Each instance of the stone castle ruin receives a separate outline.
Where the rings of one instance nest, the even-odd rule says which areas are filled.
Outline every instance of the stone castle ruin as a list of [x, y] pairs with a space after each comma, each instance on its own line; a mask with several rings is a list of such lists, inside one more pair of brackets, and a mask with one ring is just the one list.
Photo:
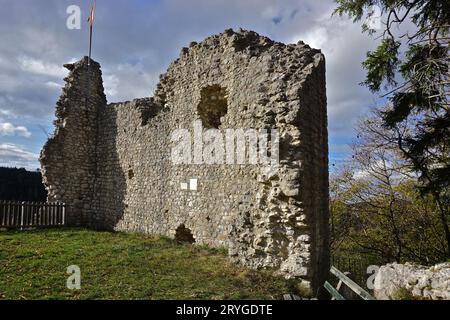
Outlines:
[[[49, 201], [64, 201], [67, 205], [68, 223], [98, 229], [129, 231], [169, 236], [180, 240], [228, 248], [232, 260], [254, 268], [274, 268], [287, 277], [298, 277], [314, 291], [323, 283], [329, 271], [328, 225], [328, 154], [325, 73], [325, 59], [319, 50], [312, 49], [304, 43], [285, 45], [248, 31], [227, 30], [200, 43], [191, 43], [161, 77], [154, 96], [128, 102], [108, 104], [104, 93], [100, 65], [93, 60], [88, 67], [88, 58], [65, 66], [70, 72], [56, 109], [55, 133], [44, 146], [41, 156], [43, 178], [49, 193]], [[202, 130], [253, 129], [278, 131], [278, 151], [273, 137], [268, 137], [269, 155], [278, 152], [278, 165], [246, 163], [205, 164], [199, 159], [190, 163], [173, 163], [173, 131], [184, 128], [193, 135], [194, 123], [201, 124]]]

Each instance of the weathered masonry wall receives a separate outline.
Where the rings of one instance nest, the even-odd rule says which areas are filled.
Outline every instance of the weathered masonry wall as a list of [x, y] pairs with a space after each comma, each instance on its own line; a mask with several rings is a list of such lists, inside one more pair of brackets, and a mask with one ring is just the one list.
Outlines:
[[42, 168], [43, 183], [47, 186], [49, 201], [64, 201], [68, 206], [68, 223], [75, 225], [85, 225], [89, 223], [97, 169], [96, 157], [98, 112], [107, 103], [103, 90], [102, 78], [99, 64], [94, 61], [88, 69], [87, 62], [89, 61], [85, 58], [79, 62], [72, 65], [64, 65], [72, 72], [66, 79], [66, 85], [56, 107], [55, 133], [47, 142], [42, 151], [40, 159]]
[[[42, 167], [51, 200], [64, 201], [71, 206], [72, 222], [96, 228], [135, 231], [187, 239], [203, 244], [227, 247], [233, 260], [255, 268], [272, 267], [287, 276], [300, 277], [315, 290], [322, 283], [329, 267], [328, 234], [328, 165], [325, 75], [325, 62], [322, 53], [302, 43], [286, 45], [272, 41], [253, 32], [228, 30], [182, 50], [181, 55], [161, 78], [154, 97], [107, 105], [103, 94], [100, 67], [97, 63], [91, 64], [89, 102], [85, 109], [87, 59], [69, 66], [72, 71], [57, 108], [56, 133], [42, 151]], [[223, 132], [228, 129], [277, 129], [279, 134], [279, 167], [273, 171], [266, 165], [242, 164], [174, 164], [170, 155], [175, 143], [170, 139], [175, 129], [186, 129], [194, 136], [194, 123], [202, 125], [205, 130], [214, 128]]]

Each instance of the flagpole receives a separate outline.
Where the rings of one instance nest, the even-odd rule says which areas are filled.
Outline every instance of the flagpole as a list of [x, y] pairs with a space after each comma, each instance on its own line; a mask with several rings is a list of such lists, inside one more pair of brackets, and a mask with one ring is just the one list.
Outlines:
[[91, 58], [92, 48], [93, 28], [93, 16], [95, 8], [95, 3], [94, 1], [94, 5], [91, 9], [88, 21], [89, 21], [90, 28], [89, 43], [89, 50], [87, 66], [87, 85], [85, 101], [85, 106], [87, 110], [88, 107], [89, 100], [90, 80], [90, 70]]
[[93, 6], [91, 8], [88, 21], [89, 21], [90, 28], [89, 47], [88, 66], [89, 68], [91, 61], [92, 46], [93, 30], [94, 15], [96, 8], [96, 0], [94, 0]]
[[94, 0], [94, 4], [91, 8], [89, 18], [88, 20], [90, 25], [89, 47], [89, 51], [87, 67], [87, 85], [86, 96], [85, 100], [86, 108], [87, 110], [89, 97], [90, 83], [90, 70], [91, 58], [92, 48], [93, 28], [94, 14], [96, 7], [96, 1]]
[[88, 66], [90, 66], [91, 60], [92, 47], [92, 43], [93, 27], [91, 23], [90, 28], [90, 34], [89, 49], [89, 53]]

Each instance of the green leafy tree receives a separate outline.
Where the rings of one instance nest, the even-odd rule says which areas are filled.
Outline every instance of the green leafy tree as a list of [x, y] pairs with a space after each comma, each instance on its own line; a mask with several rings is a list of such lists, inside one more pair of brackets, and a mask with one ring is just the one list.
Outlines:
[[[430, 194], [438, 207], [441, 224], [447, 243], [447, 256], [450, 257], [450, 233], [449, 229], [450, 187], [450, 109], [448, 101], [449, 93], [449, 45], [450, 5], [448, 0], [336, 0], [338, 6], [335, 13], [341, 15], [348, 14], [355, 22], [373, 14], [374, 5], [380, 9], [383, 22], [383, 26], [380, 32], [381, 42], [375, 50], [367, 53], [367, 59], [362, 63], [367, 72], [366, 80], [362, 83], [375, 93], [379, 93], [389, 100], [389, 108], [380, 115], [383, 121], [382, 125], [394, 131], [398, 148], [411, 165], [414, 171], [419, 174], [418, 186], [423, 195]], [[370, 24], [365, 22], [362, 30], [371, 35], [377, 34], [377, 30], [372, 30]], [[410, 123], [409, 129], [404, 132], [405, 123]]]
[[417, 176], [412, 169], [412, 165], [402, 157], [402, 153], [396, 145], [395, 132], [381, 125], [380, 110], [360, 123], [357, 129], [359, 140], [353, 146], [353, 158], [341, 172], [332, 176], [330, 187], [331, 201], [330, 205], [332, 250], [336, 256], [355, 256], [366, 257], [378, 263], [400, 262], [417, 262], [423, 264], [431, 264], [445, 260], [447, 250], [445, 236], [440, 231], [439, 211], [431, 195], [421, 195], [416, 187]]

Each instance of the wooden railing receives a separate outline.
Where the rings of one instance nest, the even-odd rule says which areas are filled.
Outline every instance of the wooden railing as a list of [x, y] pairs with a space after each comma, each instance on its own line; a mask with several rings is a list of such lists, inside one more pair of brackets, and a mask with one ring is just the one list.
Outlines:
[[335, 253], [331, 255], [331, 265], [337, 269], [343, 272], [347, 275], [350, 274], [350, 278], [360, 286], [363, 287], [367, 284], [367, 280], [370, 275], [367, 272], [368, 267], [374, 265], [378, 265], [379, 261], [376, 260], [371, 256], [366, 255], [359, 253], [358, 256], [352, 255], [349, 256], [344, 253], [337, 254]]
[[0, 228], [16, 228], [23, 229], [27, 228], [48, 227], [64, 226], [66, 218], [66, 206], [62, 203], [49, 203], [27, 202], [4, 201], [0, 201]]
[[340, 292], [342, 285], [345, 285], [363, 300], [375, 300], [371, 295], [343, 273], [336, 268], [332, 266], [330, 271], [333, 275], [337, 277], [339, 281], [335, 289], [327, 280], [324, 285], [324, 286], [327, 291], [331, 294], [333, 300], [347, 300]]

